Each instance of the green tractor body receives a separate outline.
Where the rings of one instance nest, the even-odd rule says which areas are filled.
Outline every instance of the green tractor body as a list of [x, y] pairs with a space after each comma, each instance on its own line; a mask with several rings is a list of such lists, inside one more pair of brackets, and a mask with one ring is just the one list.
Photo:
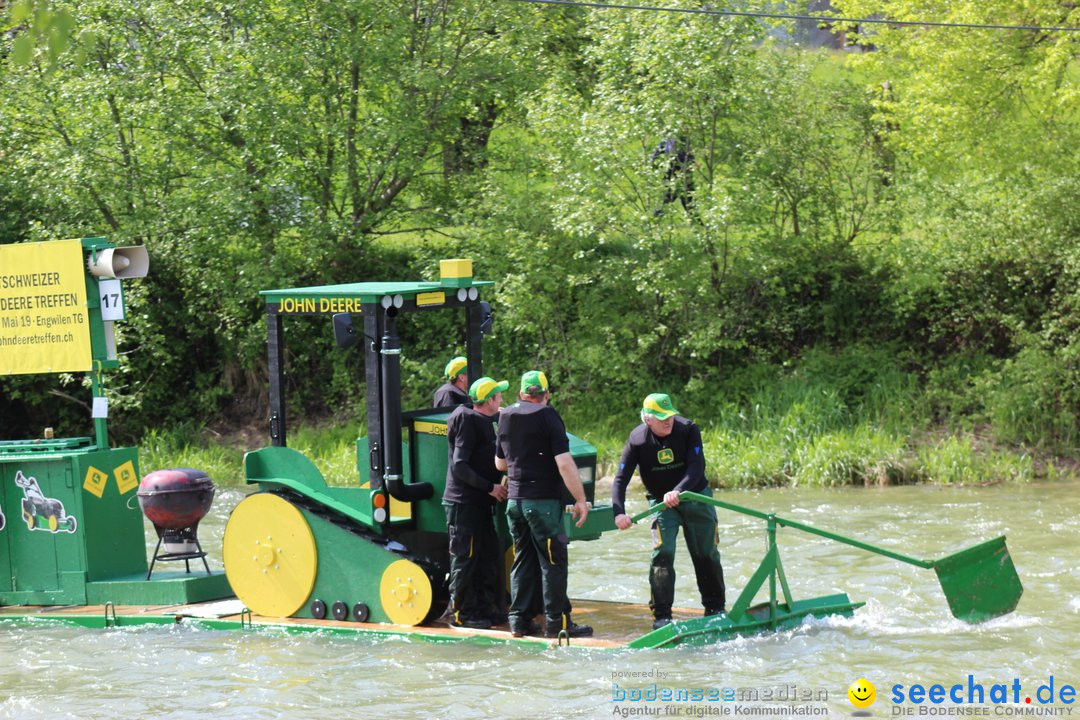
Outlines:
[[[270, 428], [271, 446], [245, 456], [245, 480], [299, 511], [302, 523], [283, 505], [270, 504], [259, 511], [270, 515], [270, 521], [260, 520], [241, 503], [230, 519], [225, 538], [225, 570], [237, 595], [258, 614], [377, 621], [413, 625], [438, 616], [447, 603], [446, 577], [449, 571], [448, 533], [442, 499], [448, 467], [447, 421], [452, 408], [421, 408], [406, 412], [401, 406], [401, 343], [396, 324], [402, 313], [452, 311], [462, 315], [469, 373], [472, 378], [483, 376], [482, 342], [490, 326], [491, 309], [478, 295], [494, 283], [473, 280], [469, 261], [442, 261], [443, 277], [437, 282], [366, 283], [263, 291], [267, 309], [271, 407]], [[340, 349], [356, 347], [364, 354], [367, 434], [356, 442], [357, 477], [354, 486], [329, 487], [320, 471], [306, 458], [287, 447], [283, 321], [292, 316], [328, 316]], [[596, 448], [570, 434], [571, 451], [590, 502], [594, 501]], [[565, 516], [569, 539], [593, 539], [614, 527], [611, 507], [594, 505], [587, 524], [578, 529]], [[509, 553], [511, 545], [500, 506], [495, 513], [503, 554]], [[291, 547], [271, 539], [276, 524], [279, 539], [289, 532]], [[294, 530], [305, 524], [311, 532]]]

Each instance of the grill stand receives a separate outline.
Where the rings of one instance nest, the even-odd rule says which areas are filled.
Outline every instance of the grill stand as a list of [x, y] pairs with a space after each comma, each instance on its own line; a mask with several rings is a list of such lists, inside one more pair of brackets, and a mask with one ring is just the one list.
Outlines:
[[[202, 549], [197, 537], [197, 531], [198, 523], [191, 526], [177, 530], [166, 529], [155, 526], [159, 538], [147, 575], [147, 581], [151, 577], [156, 561], [185, 561], [186, 573], [191, 574], [190, 559], [202, 559], [207, 574], [212, 575], [206, 560], [206, 552]], [[195, 545], [196, 550], [192, 550], [177, 552], [161, 552], [162, 543], [171, 544]]]

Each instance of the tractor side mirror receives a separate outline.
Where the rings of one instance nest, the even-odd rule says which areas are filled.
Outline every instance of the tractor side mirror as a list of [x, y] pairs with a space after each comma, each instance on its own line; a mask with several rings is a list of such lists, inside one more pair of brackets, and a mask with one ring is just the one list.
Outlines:
[[355, 346], [359, 341], [359, 336], [353, 323], [351, 313], [339, 313], [332, 316], [333, 329], [335, 341], [338, 347], [342, 349], [346, 349]]
[[493, 313], [490, 304], [485, 301], [481, 301], [479, 305], [481, 317], [480, 332], [485, 335], [491, 332], [493, 321]]

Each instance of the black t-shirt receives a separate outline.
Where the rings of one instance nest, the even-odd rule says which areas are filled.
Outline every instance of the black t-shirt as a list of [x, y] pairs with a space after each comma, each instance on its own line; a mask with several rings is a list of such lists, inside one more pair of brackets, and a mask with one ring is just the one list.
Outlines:
[[495, 484], [501, 481], [502, 473], [495, 468], [495, 438], [494, 419], [469, 407], [459, 406], [450, 415], [447, 422], [448, 464], [444, 501], [486, 506], [494, 503], [495, 499], [489, 494]]
[[563, 482], [554, 457], [569, 452], [569, 443], [563, 422], [557, 411], [547, 405], [522, 401], [502, 411], [498, 426], [496, 456], [507, 460], [508, 493], [509, 499], [560, 499]]
[[682, 417], [676, 417], [671, 434], [663, 438], [656, 437], [643, 422], [631, 432], [623, 451], [614, 479], [612, 491], [612, 507], [615, 515], [624, 514], [625, 490], [636, 468], [640, 468], [640, 475], [649, 495], [658, 500], [669, 491], [700, 491], [706, 487], [705, 462], [700, 431], [694, 422]]
[[433, 407], [451, 407], [459, 405], [466, 405], [471, 407], [472, 403], [468, 394], [456, 386], [448, 382], [441, 386], [435, 393], [433, 403]]

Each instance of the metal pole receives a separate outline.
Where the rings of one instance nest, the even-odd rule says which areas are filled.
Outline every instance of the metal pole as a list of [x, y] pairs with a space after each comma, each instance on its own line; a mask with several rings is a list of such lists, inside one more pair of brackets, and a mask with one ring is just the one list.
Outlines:
[[465, 307], [466, 323], [466, 352], [469, 382], [471, 383], [483, 376], [482, 346], [483, 338], [479, 327], [482, 321], [480, 305], [474, 303]]
[[284, 397], [284, 342], [281, 316], [272, 310], [267, 311], [268, 343], [268, 356], [270, 428], [271, 445], [276, 446], [286, 446], [286, 413]]
[[[94, 420], [96, 443], [97, 449], [108, 449], [107, 424], [107, 419], [103, 417], [95, 417]], [[104, 397], [104, 392], [100, 361], [95, 361], [95, 367], [91, 374], [92, 398]]]
[[366, 303], [361, 307], [364, 326], [364, 337], [362, 338], [365, 366], [366, 419], [369, 444], [369, 455], [367, 459], [370, 479], [372, 489], [384, 489], [383, 476], [385, 466], [382, 457], [383, 433], [382, 428], [382, 383], [380, 345], [381, 335], [381, 309], [377, 303]]
[[[934, 568], [934, 562], [918, 559], [813, 527], [802, 523], [726, 502], [688, 491], [684, 491], [679, 494], [680, 500], [693, 500], [772, 522], [782, 527], [788, 527], [832, 540], [926, 569]], [[634, 523], [662, 509], [664, 505], [660, 504], [631, 518]]]
[[[769, 576], [769, 608], [770, 628], [775, 630], [777, 625], [777, 615], [776, 611], [777, 607], [776, 590], [777, 567], [775, 560]], [[776, 517], [771, 515], [767, 519], [767, 527], [768, 551], [774, 558], [778, 557], [778, 549], [776, 543]]]
[[784, 527], [788, 527], [829, 539], [858, 548], [926, 569], [934, 568], [934, 562], [914, 558], [850, 538], [842, 536], [794, 521], [776, 517], [777, 522]]

